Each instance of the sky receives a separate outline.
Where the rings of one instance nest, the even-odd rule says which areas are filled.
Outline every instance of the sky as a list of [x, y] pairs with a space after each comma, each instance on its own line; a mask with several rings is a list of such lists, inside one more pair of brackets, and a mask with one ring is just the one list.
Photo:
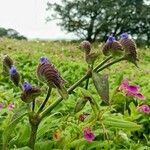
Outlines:
[[[75, 35], [73, 34], [68, 34], [67, 32], [63, 31], [61, 31], [60, 27], [56, 25], [56, 21], [53, 21], [46, 23], [46, 20], [45, 20], [48, 15], [48, 12], [46, 11], [47, 3], [48, 1], [53, 2], [58, 2], [61, 0], [0, 0], [0, 27], [9, 28], [15, 29], [17, 31], [21, 34], [25, 36], [30, 39], [38, 38], [43, 39], [70, 39], [75, 38]], [[150, 3], [150, 0], [147, 0], [148, 3]]]
[[[38, 38], [43, 39], [68, 39], [76, 37], [74, 36], [76, 35], [66, 33], [65, 31], [61, 31], [60, 27], [56, 25], [56, 21], [46, 22], [46, 17], [48, 16], [48, 12], [46, 11], [47, 3], [48, 0], [4, 0], [0, 0], [0, 27], [9, 28], [15, 29], [17, 31], [22, 35], [23, 35], [30, 39]], [[61, 0], [49, 0], [51, 2], [58, 2]]]

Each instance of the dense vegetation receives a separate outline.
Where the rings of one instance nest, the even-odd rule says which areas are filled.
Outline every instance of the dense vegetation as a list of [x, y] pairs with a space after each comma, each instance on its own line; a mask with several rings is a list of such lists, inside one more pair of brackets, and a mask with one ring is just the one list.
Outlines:
[[[119, 149], [144, 150], [148, 150], [150, 146], [150, 127], [149, 114], [146, 114], [137, 110], [137, 105], [147, 104], [150, 105], [150, 63], [149, 65], [150, 57], [150, 49], [146, 48], [138, 49], [138, 56], [139, 60], [138, 64], [139, 68], [135, 67], [132, 63], [125, 61], [118, 63], [102, 72], [109, 75], [110, 96], [113, 101], [112, 107], [102, 104], [91, 79], [89, 83], [89, 91], [84, 90], [84, 84], [82, 83], [69, 97], [69, 99], [63, 101], [54, 109], [49, 117], [48, 117], [40, 124], [37, 136], [37, 142], [35, 146], [35, 150], [64, 149], [64, 150], [71, 149], [78, 149], [82, 150], [91, 149], [110, 149], [115, 150]], [[33, 85], [37, 85], [41, 88], [42, 92], [37, 101], [37, 108], [41, 104], [44, 97], [46, 96], [47, 86], [39, 81], [37, 80], [36, 71], [37, 65], [41, 56], [46, 56], [57, 68], [66, 82], [65, 83], [66, 87], [68, 88], [75, 82], [83, 76], [87, 70], [87, 65], [84, 59], [84, 53], [79, 48], [79, 43], [65, 42], [58, 41], [56, 42], [34, 41], [22, 41], [6, 39], [0, 39], [0, 46], [1, 60], [4, 54], [8, 54], [15, 62], [17, 69], [20, 73], [22, 82], [27, 81]], [[14, 113], [25, 107], [25, 103], [21, 101], [19, 88], [15, 87], [8, 77], [4, 77], [1, 73], [0, 78], [0, 149], [2, 149], [2, 142], [4, 139], [3, 132], [10, 134], [8, 140], [10, 150], [11, 149], [29, 150], [30, 149], [26, 146], [30, 136], [30, 129], [28, 119], [29, 118], [25, 117], [10, 129], [7, 126]], [[140, 92], [145, 96], [145, 100], [139, 100], [135, 98], [126, 96], [119, 92], [114, 96], [113, 96], [115, 89], [119, 86], [120, 82], [123, 78], [127, 78], [132, 85], [140, 85]], [[105, 119], [102, 118], [101, 122], [94, 122], [93, 113], [89, 102], [80, 112], [76, 113], [74, 112], [77, 101], [84, 96], [92, 97], [99, 105], [101, 102], [100, 109], [100, 113]], [[90, 125], [96, 137], [94, 141], [90, 142], [84, 139], [82, 128]], [[92, 50], [100, 52], [99, 58], [96, 62], [96, 64], [106, 58], [101, 51], [101, 43], [93, 44]], [[51, 98], [48, 102], [47, 106], [51, 104], [56, 100], [58, 96], [57, 92], [53, 89]], [[82, 114], [87, 114], [87, 115], [84, 121], [78, 117]], [[2, 68], [2, 62], [0, 62], [0, 68]]]

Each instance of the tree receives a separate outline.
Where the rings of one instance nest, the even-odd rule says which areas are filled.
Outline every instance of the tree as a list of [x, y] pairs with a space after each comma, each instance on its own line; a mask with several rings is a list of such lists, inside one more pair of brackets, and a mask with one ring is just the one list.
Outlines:
[[10, 29], [0, 28], [0, 37], [6, 37], [20, 40], [27, 40], [27, 38], [25, 36], [21, 35], [20, 34], [20, 33], [13, 29]]
[[135, 35], [136, 36], [141, 35], [148, 36], [147, 31], [148, 28], [150, 28], [150, 15], [147, 10], [150, 10], [150, 5], [146, 5], [143, 1], [144, 0], [108, 0], [110, 1], [102, 0], [61, 0], [60, 4], [56, 3], [52, 3], [48, 2], [47, 5], [47, 10], [52, 12], [48, 18], [46, 19], [49, 21], [53, 19], [58, 19], [60, 20], [58, 24], [59, 25], [65, 30], [69, 32], [73, 32], [79, 36], [81, 38], [82, 38], [86, 39], [90, 41], [94, 41], [97, 39], [104, 40], [108, 33], [111, 34], [118, 35], [123, 32], [128, 32]]

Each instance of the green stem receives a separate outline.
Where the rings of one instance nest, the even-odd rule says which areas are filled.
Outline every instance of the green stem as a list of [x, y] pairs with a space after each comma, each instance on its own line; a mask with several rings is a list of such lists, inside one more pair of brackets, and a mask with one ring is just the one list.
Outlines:
[[103, 61], [95, 67], [93, 71], [95, 71], [101, 67], [102, 66], [113, 57], [111, 56], [108, 57]]
[[112, 65], [121, 61], [126, 60], [126, 59], [127, 58], [124, 57], [120, 58], [110, 63], [109, 63], [101, 68], [98, 68], [100, 69], [94, 71], [99, 72], [105, 69], [106, 68], [107, 68]]
[[50, 96], [52, 88], [50, 87], [49, 87], [47, 95], [44, 101], [40, 107], [37, 113], [38, 113], [39, 115], [40, 111], [41, 113], [46, 104]]
[[34, 150], [35, 143], [37, 134], [38, 126], [39, 125], [31, 125], [31, 133], [29, 143], [29, 147]]
[[[63, 99], [64, 98], [60, 98], [58, 99], [47, 108], [46, 110], [41, 113], [41, 119], [45, 117], [49, 114], [50, 114], [50, 113]], [[74, 84], [67, 90], [68, 92], [69, 93], [70, 93], [78, 86], [84, 81], [88, 78], [92, 77], [91, 76], [91, 72], [89, 72], [85, 75], [79, 80]], [[100, 65], [99, 64], [96, 68], [96, 69], [94, 68], [93, 70], [98, 72], [103, 70], [108, 67], [114, 64], [123, 60], [125, 60], [125, 58], [123, 57], [119, 59], [112, 62], [97, 70], [98, 66], [102, 66]]]

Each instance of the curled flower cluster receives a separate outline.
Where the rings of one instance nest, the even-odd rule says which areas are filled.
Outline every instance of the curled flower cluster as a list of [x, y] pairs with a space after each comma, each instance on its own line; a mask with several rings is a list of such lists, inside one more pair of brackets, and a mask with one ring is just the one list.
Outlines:
[[88, 141], [93, 141], [95, 139], [95, 135], [94, 134], [89, 127], [87, 127], [83, 129], [84, 134], [84, 138]]
[[123, 50], [125, 53], [126, 59], [135, 64], [136, 66], [136, 61], [138, 60], [137, 55], [136, 49], [136, 45], [134, 41], [130, 37], [128, 34], [129, 33], [124, 33], [122, 34], [121, 35], [121, 39], [118, 41], [115, 40], [115, 37], [111, 36], [109, 36], [106, 42], [103, 46], [102, 50], [103, 54], [107, 56], [113, 54], [111, 55], [115, 55], [122, 54]]
[[64, 86], [64, 81], [57, 70], [56, 69], [52, 63], [50, 63], [46, 57], [41, 57], [40, 60], [40, 62], [37, 68], [37, 75], [40, 80], [47, 83], [50, 88], [57, 88], [59, 93], [60, 93], [60, 94], [65, 100], [68, 96], [68, 94]]
[[26, 82], [24, 82], [23, 87], [23, 91], [21, 95], [21, 100], [27, 103], [29, 103], [33, 101], [33, 99], [34, 101], [36, 97], [40, 95], [41, 92], [39, 88], [35, 87], [33, 87], [30, 83]]
[[141, 112], [148, 114], [150, 114], [150, 106], [143, 104], [145, 105], [142, 105], [138, 107], [138, 111]]
[[116, 54], [121, 53], [123, 50], [122, 46], [119, 42], [115, 40], [115, 37], [111, 36], [109, 36], [106, 42], [103, 46], [102, 50], [103, 54], [107, 56], [111, 54], [115, 55]]
[[18, 86], [20, 81], [20, 76], [18, 72], [17, 71], [16, 67], [15, 67], [12, 59], [7, 55], [6, 55], [3, 60], [3, 70], [4, 74], [9, 74], [12, 81], [16, 86]]
[[91, 43], [88, 41], [84, 41], [80, 43], [80, 48], [85, 51], [86, 54], [89, 54], [91, 50]]
[[144, 95], [143, 95], [139, 92], [140, 88], [138, 85], [130, 85], [128, 81], [128, 79], [124, 79], [124, 81], [123, 79], [119, 88], [119, 90], [123, 91], [127, 96], [132, 96], [137, 98], [143, 100], [145, 99]]

